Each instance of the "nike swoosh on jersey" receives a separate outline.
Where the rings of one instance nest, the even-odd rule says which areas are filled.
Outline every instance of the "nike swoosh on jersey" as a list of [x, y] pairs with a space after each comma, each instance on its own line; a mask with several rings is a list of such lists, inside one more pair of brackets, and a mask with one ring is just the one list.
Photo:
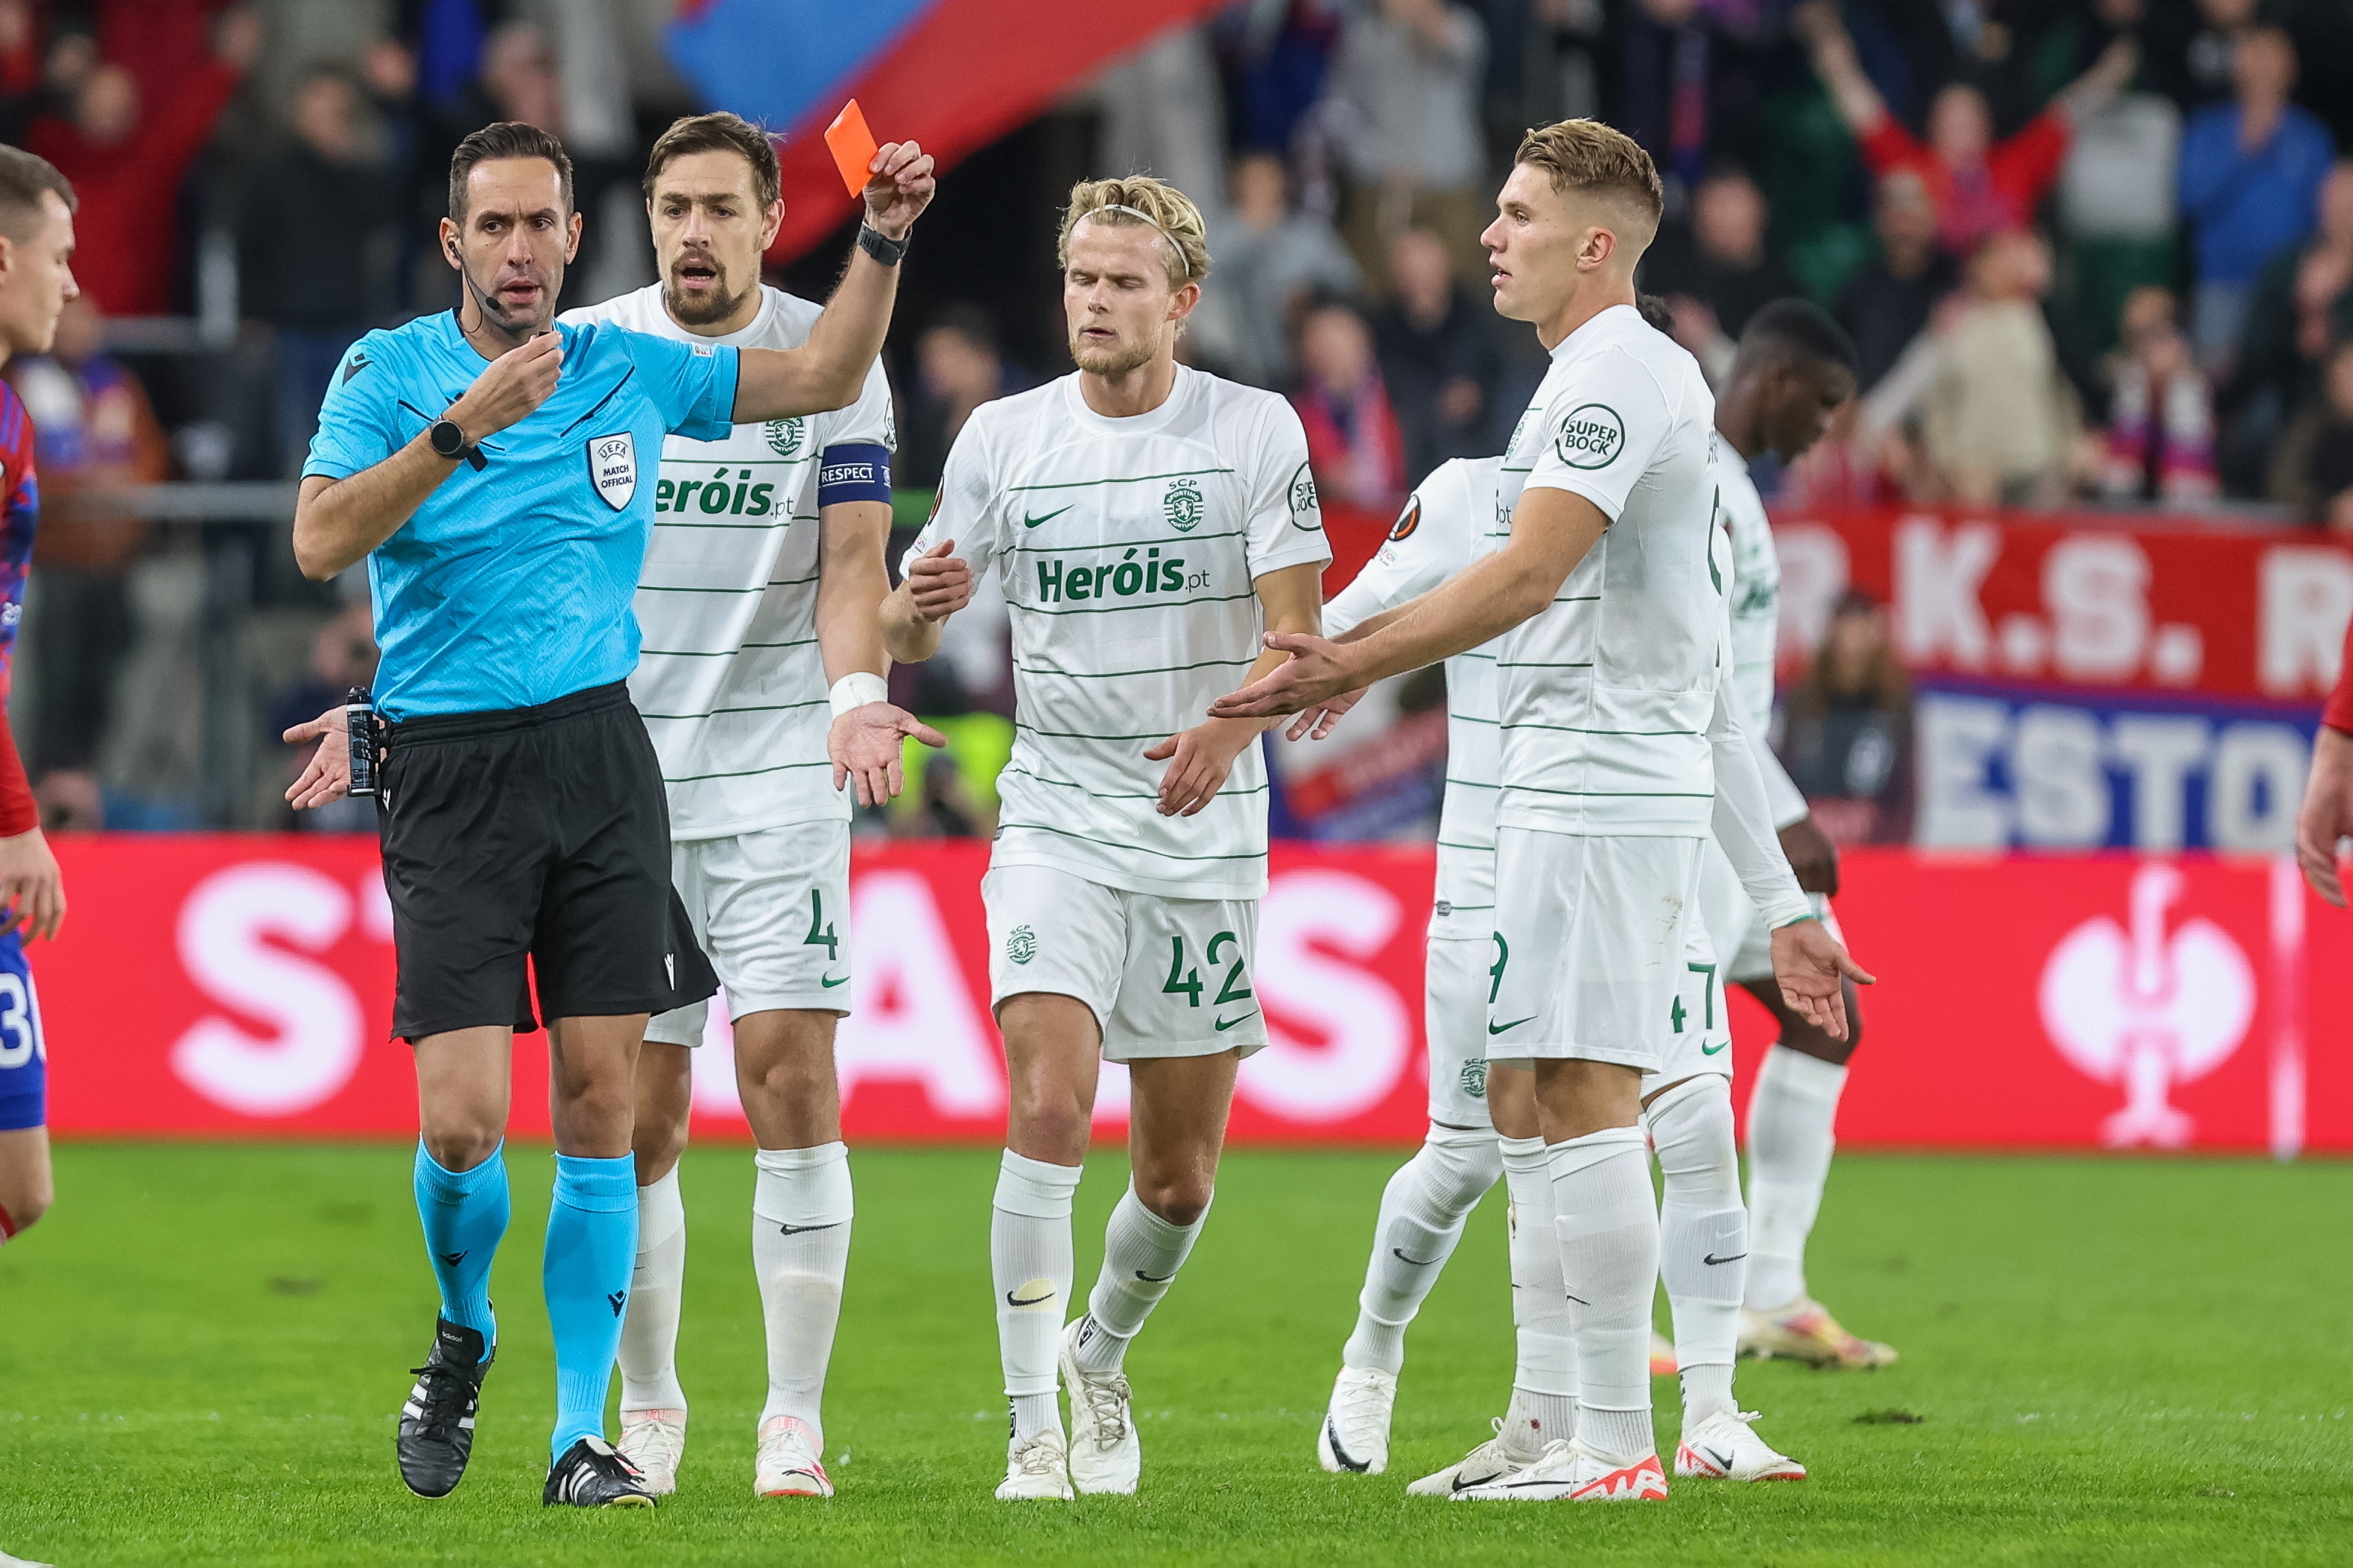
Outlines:
[[1072, 503], [1054, 511], [1037, 517], [1031, 517], [1025, 512], [1022, 521], [1025, 528], [1033, 529], [1071, 510], [1076, 503]]

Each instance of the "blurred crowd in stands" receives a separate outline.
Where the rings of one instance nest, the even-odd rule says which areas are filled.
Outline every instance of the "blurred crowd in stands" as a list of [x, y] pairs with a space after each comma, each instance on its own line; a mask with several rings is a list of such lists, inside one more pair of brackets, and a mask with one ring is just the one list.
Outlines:
[[[1861, 346], [1864, 389], [1823, 445], [1767, 489], [1798, 504], [1900, 500], [2211, 509], [2353, 533], [2353, 3], [2325, 0], [1237, 0], [1075, 86], [1049, 116], [1083, 153], [1054, 163], [976, 157], [951, 174], [1044, 236], [1071, 176], [1147, 169], [1177, 181], [1208, 212], [1215, 270], [1182, 351], [1194, 363], [1292, 396], [1327, 500], [1380, 515], [1446, 458], [1498, 451], [1545, 364], [1527, 331], [1492, 314], [1478, 237], [1524, 127], [1597, 114], [1643, 140], [1666, 178], [1669, 216], [1640, 281], [1671, 302], [1676, 337], [1718, 376], [1746, 321], [1767, 300], [1802, 292], [1833, 309]], [[673, 0], [0, 0], [0, 136], [48, 156], [77, 184], [83, 295], [50, 357], [8, 367], [39, 425], [46, 520], [15, 713], [54, 821], [157, 826], [277, 822], [278, 757], [260, 725], [364, 676], [372, 656], [356, 583], [322, 595], [290, 571], [280, 517], [153, 521], [116, 492], [161, 480], [281, 479], [296, 472], [330, 372], [361, 331], [454, 302], [455, 279], [431, 247], [451, 146], [491, 119], [525, 119], [565, 136], [589, 226], [565, 300], [586, 302], [651, 279], [636, 181], [650, 137], [695, 103], [659, 44]], [[1063, 370], [1048, 266], [1009, 289], [979, 286], [953, 237], [917, 250], [887, 361], [901, 404], [900, 488], [923, 492], [975, 406]], [[1873, 659], [1824, 651], [1806, 699], [1817, 730], [1893, 689]], [[1005, 701], [985, 651], [937, 673], [939, 711]], [[987, 809], [943, 775], [909, 826], [969, 824]], [[200, 716], [241, 679], [251, 735], [226, 751]], [[793, 279], [820, 289], [839, 259], [830, 240]]]

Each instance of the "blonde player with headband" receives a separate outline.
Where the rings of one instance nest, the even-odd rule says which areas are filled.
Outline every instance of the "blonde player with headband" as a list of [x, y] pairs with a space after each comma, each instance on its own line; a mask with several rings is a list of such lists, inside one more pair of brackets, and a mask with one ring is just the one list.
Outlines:
[[[1017, 691], [1016, 747], [1001, 779], [1002, 821], [984, 889], [991, 942], [993, 1002], [1007, 1051], [1011, 1105], [991, 1229], [994, 1294], [1012, 1426], [1003, 1500], [1135, 1490], [1141, 1463], [1123, 1355], [1190, 1252], [1209, 1205], [1239, 1061], [1268, 1041], [1251, 976], [1258, 902], [1266, 887], [1267, 784], [1259, 720], [1209, 721], [1209, 700], [1284, 661], [1261, 646], [1262, 633], [1315, 631], [1326, 548], [1301, 423], [1282, 398], [1176, 364], [1174, 345], [1209, 268], [1201, 216], [1191, 200], [1161, 181], [1140, 176], [1077, 184], [1060, 235], [1067, 326], [1077, 374], [976, 410], [949, 456], [934, 515], [908, 553], [906, 578], [882, 607], [887, 650], [900, 660], [929, 658], [979, 574], [995, 573], [1009, 607]], [[1130, 1068], [1132, 1183], [1112, 1213], [1103, 1267], [1084, 1312], [1064, 1325], [1074, 1270], [1071, 1216], [1103, 1058]], [[1067, 1442], [1056, 1400], [1057, 1362], [1073, 1426]]]

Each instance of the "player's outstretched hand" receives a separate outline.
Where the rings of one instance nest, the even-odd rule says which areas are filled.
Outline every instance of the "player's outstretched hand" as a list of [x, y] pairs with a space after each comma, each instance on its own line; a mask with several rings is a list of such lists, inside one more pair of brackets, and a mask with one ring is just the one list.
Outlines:
[[[290, 745], [317, 740], [320, 743], [301, 774], [285, 793], [285, 797], [296, 810], [321, 807], [349, 794], [351, 784], [347, 710], [340, 705], [325, 711], [318, 718], [284, 730], [281, 739]], [[385, 727], [381, 718], [375, 721], [379, 731]], [[380, 747], [377, 754], [381, 762], [384, 752]]]
[[1855, 964], [1841, 943], [1820, 921], [1807, 919], [1777, 928], [1770, 935], [1771, 966], [1785, 1003], [1835, 1039], [1845, 1040], [1850, 1031], [1841, 981], [1850, 979], [1859, 984], [1873, 984], [1876, 979]]
[[827, 743], [837, 792], [854, 780], [860, 806], [880, 806], [893, 799], [903, 790], [902, 742], [908, 735], [934, 749], [944, 749], [947, 738], [902, 710], [886, 701], [868, 702], [836, 718], [829, 728]]
[[2337, 853], [2339, 841], [2353, 835], [2353, 736], [2323, 724], [2316, 733], [2310, 773], [2297, 820], [2296, 845], [2298, 862], [2307, 882], [2321, 898], [2337, 908], [2348, 907]]
[[881, 144], [869, 163], [871, 177], [865, 188], [866, 222], [889, 240], [902, 240], [931, 201], [936, 189], [934, 160], [913, 141]]
[[1836, 846], [1809, 815], [1779, 830], [1778, 839], [1802, 890], [1833, 896], [1839, 891], [1840, 864]]
[[1306, 737], [1321, 742], [1332, 733], [1340, 719], [1362, 700], [1368, 688], [1359, 688], [1311, 706], [1303, 710], [1285, 732], [1285, 739], [1295, 742]]
[[557, 383], [564, 353], [561, 334], [550, 330], [492, 359], [448, 413], [472, 444], [516, 424], [537, 409], [552, 394]]
[[1161, 816], [1195, 816], [1213, 799], [1227, 779], [1235, 758], [1261, 733], [1260, 726], [1211, 721], [1174, 734], [1144, 752], [1145, 760], [1167, 762], [1155, 808]]
[[928, 622], [938, 622], [965, 608], [971, 600], [975, 582], [968, 563], [950, 556], [955, 541], [946, 540], [908, 563], [905, 583], [917, 618]]
[[1264, 646], [1293, 655], [1286, 663], [1235, 692], [1215, 699], [1208, 709], [1212, 719], [1282, 717], [1323, 705], [1362, 684], [1348, 668], [1341, 658], [1339, 645], [1323, 637], [1303, 634], [1266, 633]]
[[41, 830], [37, 826], [20, 834], [0, 838], [0, 931], [20, 931], [26, 937], [55, 939], [67, 910], [59, 868]]

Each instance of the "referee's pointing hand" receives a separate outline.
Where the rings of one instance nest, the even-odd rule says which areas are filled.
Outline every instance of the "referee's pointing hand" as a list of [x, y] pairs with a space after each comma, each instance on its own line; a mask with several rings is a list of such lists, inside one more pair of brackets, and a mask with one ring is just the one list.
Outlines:
[[491, 361], [469, 390], [448, 413], [473, 444], [527, 417], [551, 395], [557, 383], [564, 353], [562, 336], [552, 330], [533, 338]]

